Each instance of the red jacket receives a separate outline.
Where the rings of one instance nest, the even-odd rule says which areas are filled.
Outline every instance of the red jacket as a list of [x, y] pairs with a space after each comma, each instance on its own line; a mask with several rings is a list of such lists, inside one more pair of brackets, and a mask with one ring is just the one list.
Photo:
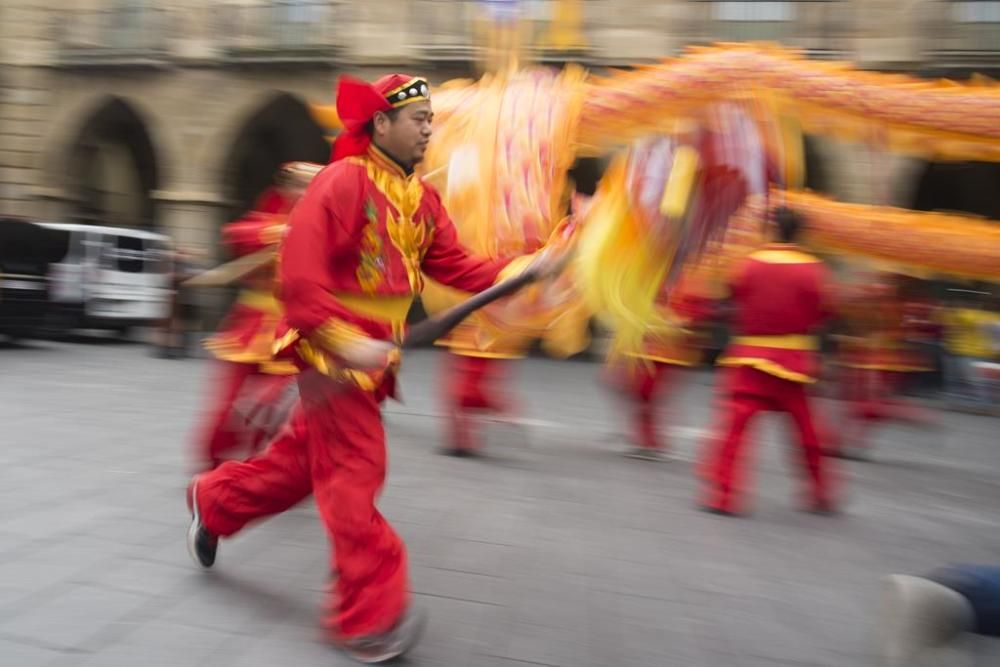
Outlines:
[[[273, 359], [273, 343], [282, 313], [280, 305], [273, 294], [274, 280], [274, 266], [269, 264], [243, 280], [243, 287], [235, 303], [225, 317], [217, 333], [205, 342], [205, 347], [217, 358], [229, 362], [255, 364], [261, 372], [272, 374], [290, 374], [296, 371], [295, 365]], [[223, 229], [223, 243], [235, 257], [241, 257], [271, 247], [277, 247], [285, 228], [286, 213], [294, 203], [278, 193], [273, 193], [268, 199], [269, 212], [255, 210], [243, 218], [228, 224]]]
[[783, 379], [803, 383], [813, 383], [818, 376], [819, 366], [817, 331], [831, 313], [828, 291], [827, 271], [820, 260], [789, 244], [774, 244], [752, 253], [736, 271], [730, 285], [732, 300], [736, 310], [733, 326], [734, 336], [719, 363], [724, 366], [749, 366]]
[[280, 252], [278, 293], [285, 309], [286, 324], [275, 348], [281, 353], [294, 352], [300, 363], [316, 367], [322, 373], [354, 381], [367, 389], [378, 383], [384, 373], [360, 373], [343, 369], [337, 360], [338, 347], [358, 336], [401, 341], [409, 307], [423, 285], [423, 272], [439, 283], [469, 292], [479, 292], [495, 284], [510, 261], [473, 257], [458, 242], [456, 231], [435, 189], [414, 175], [408, 175], [393, 161], [372, 144], [366, 155], [347, 158], [329, 165], [315, 177], [294, 212]]

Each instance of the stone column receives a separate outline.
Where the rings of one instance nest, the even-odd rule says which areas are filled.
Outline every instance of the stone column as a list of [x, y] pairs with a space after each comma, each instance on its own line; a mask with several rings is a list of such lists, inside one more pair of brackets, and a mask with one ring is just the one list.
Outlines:
[[23, 2], [5, 2], [0, 9], [0, 215], [37, 216], [34, 197], [36, 190], [46, 184], [40, 182], [41, 174], [38, 162], [38, 148], [41, 144], [46, 130], [44, 116], [50, 97], [45, 66], [48, 57], [50, 12], [46, 9]]
[[170, 235], [178, 245], [193, 247], [210, 254], [212, 260], [219, 259], [217, 247], [220, 226], [223, 221], [224, 211], [233, 204], [214, 192], [202, 192], [179, 190], [157, 190], [152, 195], [156, 202], [160, 231]]
[[[200, 262], [206, 269], [217, 265], [226, 259], [219, 243], [219, 230], [224, 218], [224, 210], [231, 204], [216, 193], [178, 190], [162, 190], [152, 193], [157, 205], [157, 214], [161, 232], [169, 235], [177, 246], [199, 253]], [[230, 291], [222, 289], [202, 289], [197, 292], [196, 301], [199, 306], [201, 329], [205, 331], [213, 330], [221, 318], [231, 299]]]

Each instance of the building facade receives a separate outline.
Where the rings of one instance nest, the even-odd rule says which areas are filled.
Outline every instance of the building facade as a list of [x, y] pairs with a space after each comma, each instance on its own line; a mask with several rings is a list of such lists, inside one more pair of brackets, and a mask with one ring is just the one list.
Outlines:
[[[505, 34], [534, 59], [553, 62], [579, 61], [596, 70], [654, 60], [679, 53], [686, 45], [716, 41], [769, 40], [803, 48], [813, 57], [850, 60], [865, 68], [960, 75], [973, 70], [992, 70], [1000, 59], [1000, 1], [894, 0], [726, 1], [696, 0], [228, 0], [207, 3], [196, 0], [55, 0], [48, 5], [24, 0], [8, 0], [0, 6], [0, 214], [54, 220], [81, 219], [113, 224], [154, 226], [171, 234], [181, 244], [215, 248], [219, 225], [249, 206], [279, 162], [296, 159], [325, 161], [329, 146], [309, 112], [308, 102], [330, 102], [337, 76], [346, 72], [370, 78], [397, 68], [425, 73], [434, 81], [473, 76], [490, 62], [500, 44], [484, 29], [486, 17], [518, 27]], [[856, 146], [813, 140], [808, 143], [814, 185], [844, 200], [915, 205], [936, 168], [920, 161], [876, 155]]]

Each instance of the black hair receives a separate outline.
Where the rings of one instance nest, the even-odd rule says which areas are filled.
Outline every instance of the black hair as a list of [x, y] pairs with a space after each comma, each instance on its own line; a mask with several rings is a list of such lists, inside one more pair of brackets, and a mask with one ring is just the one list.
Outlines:
[[[403, 107], [395, 107], [383, 112], [389, 119], [391, 121], [395, 121]], [[366, 133], [370, 136], [374, 136], [374, 116], [365, 126]]]
[[773, 213], [773, 220], [778, 233], [778, 237], [781, 242], [788, 243], [795, 241], [804, 223], [802, 216], [792, 209], [785, 207], [779, 207]]

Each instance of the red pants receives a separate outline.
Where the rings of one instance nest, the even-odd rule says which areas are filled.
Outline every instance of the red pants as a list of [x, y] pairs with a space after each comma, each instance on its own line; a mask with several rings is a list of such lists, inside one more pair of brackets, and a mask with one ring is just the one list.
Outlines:
[[664, 448], [659, 433], [656, 422], [657, 412], [657, 401], [667, 387], [667, 381], [670, 376], [668, 364], [656, 362], [640, 362], [632, 369], [629, 387], [629, 395], [634, 405], [633, 438], [640, 447], [659, 450]]
[[843, 435], [836, 438], [832, 444], [834, 449], [844, 446], [855, 447], [865, 447], [868, 443], [868, 431], [875, 423], [889, 421], [907, 421], [921, 423], [933, 423], [930, 415], [899, 397], [897, 393], [902, 382], [901, 372], [846, 367], [841, 372], [841, 397], [845, 402]]
[[201, 469], [211, 469], [220, 464], [224, 456], [242, 446], [254, 448], [256, 439], [244, 416], [236, 414], [235, 405], [242, 398], [249, 398], [249, 392], [261, 392], [251, 398], [254, 403], [274, 401], [293, 377], [284, 375], [268, 375], [260, 372], [257, 365], [222, 361], [217, 363], [217, 376], [212, 386], [215, 392], [214, 398], [210, 399], [209, 406], [196, 442], [196, 459]]
[[649, 449], [660, 450], [665, 449], [657, 425], [657, 405], [660, 398], [669, 387], [672, 374], [670, 364], [640, 359], [630, 366], [617, 366], [609, 368], [604, 379], [627, 399], [632, 410], [630, 436], [637, 446]]
[[898, 396], [903, 381], [902, 372], [868, 369], [846, 369], [847, 375], [845, 379], [845, 397], [851, 405], [851, 415], [856, 419], [869, 421], [892, 420], [921, 420], [927, 418], [920, 410]]
[[452, 446], [458, 449], [472, 449], [476, 446], [473, 431], [473, 421], [469, 413], [475, 411], [485, 411], [500, 413], [508, 411], [509, 406], [502, 396], [499, 387], [504, 378], [505, 365], [510, 360], [449, 354], [446, 358], [446, 411], [449, 416], [449, 436]]
[[703, 463], [702, 473], [708, 488], [705, 504], [710, 507], [729, 512], [741, 512], [740, 501], [744, 489], [745, 467], [748, 457], [744, 451], [744, 432], [754, 416], [761, 411], [779, 411], [789, 413], [798, 432], [803, 466], [807, 474], [809, 490], [808, 495], [811, 503], [827, 505], [831, 502], [828, 471], [829, 459], [824, 459], [812, 419], [805, 385], [776, 377], [749, 367], [737, 367], [724, 371], [725, 395], [723, 406], [726, 413], [724, 435], [712, 444], [712, 449]]
[[252, 521], [284, 511], [312, 493], [333, 547], [331, 570], [336, 573], [334, 599], [325, 625], [340, 640], [385, 632], [400, 619], [408, 603], [407, 559], [403, 542], [374, 506], [386, 473], [386, 449], [379, 405], [389, 389], [386, 385], [374, 394], [351, 387], [299, 383], [302, 400], [286, 428], [264, 453], [245, 462], [228, 462], [198, 478], [199, 508], [205, 527], [215, 535], [230, 536]]

